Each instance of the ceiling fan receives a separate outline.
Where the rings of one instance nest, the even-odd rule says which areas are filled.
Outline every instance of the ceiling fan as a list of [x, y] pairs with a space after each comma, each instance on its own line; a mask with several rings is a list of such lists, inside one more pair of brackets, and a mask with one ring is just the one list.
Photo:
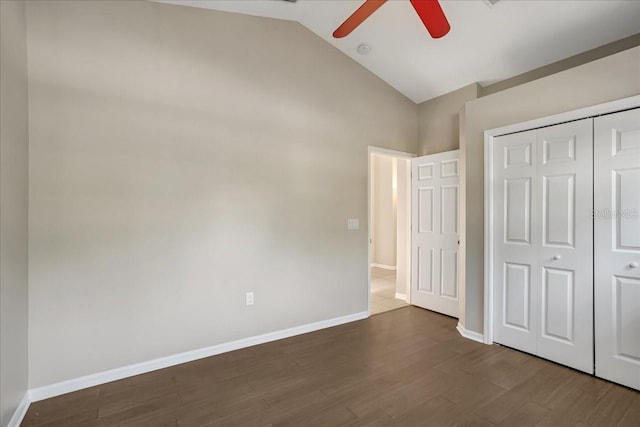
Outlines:
[[[450, 31], [450, 26], [438, 0], [409, 0], [432, 38], [440, 38], [446, 35]], [[366, 0], [347, 20], [334, 31], [333, 38], [341, 38], [348, 35], [388, 0]]]

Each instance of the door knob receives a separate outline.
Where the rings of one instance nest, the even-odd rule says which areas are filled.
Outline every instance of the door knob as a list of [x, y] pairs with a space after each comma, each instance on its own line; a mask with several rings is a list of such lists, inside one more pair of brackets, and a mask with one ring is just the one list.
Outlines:
[[627, 265], [631, 269], [638, 268], [639, 264], [637, 261], [634, 261]]
[[554, 255], [553, 258], [553, 260], [557, 260], [556, 261], [561, 259], [561, 255]]

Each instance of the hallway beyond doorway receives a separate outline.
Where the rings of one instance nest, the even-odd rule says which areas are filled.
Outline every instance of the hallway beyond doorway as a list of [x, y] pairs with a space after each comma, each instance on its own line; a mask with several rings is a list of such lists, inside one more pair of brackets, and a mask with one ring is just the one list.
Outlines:
[[410, 305], [403, 300], [397, 299], [395, 298], [396, 290], [396, 271], [379, 268], [375, 267], [371, 267], [371, 315], [376, 314], [392, 310], [398, 308]]

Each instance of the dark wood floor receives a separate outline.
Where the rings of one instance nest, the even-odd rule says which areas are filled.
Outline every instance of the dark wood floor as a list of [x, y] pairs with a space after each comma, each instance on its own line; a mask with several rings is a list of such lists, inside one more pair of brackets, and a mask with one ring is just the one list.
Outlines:
[[493, 426], [640, 426], [640, 393], [504, 347], [484, 345], [459, 337], [454, 319], [413, 307], [408, 307], [374, 316], [366, 320], [229, 353], [122, 380], [32, 404], [22, 425], [101, 426], [393, 426]]

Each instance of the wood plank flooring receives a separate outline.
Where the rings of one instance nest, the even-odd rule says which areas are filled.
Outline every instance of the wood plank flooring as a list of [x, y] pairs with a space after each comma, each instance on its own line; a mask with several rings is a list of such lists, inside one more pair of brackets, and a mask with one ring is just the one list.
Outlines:
[[31, 426], [379, 426], [640, 426], [640, 393], [501, 346], [488, 346], [462, 338], [455, 329], [456, 320], [414, 307], [408, 307], [377, 315], [365, 320], [213, 357], [110, 383], [31, 404], [22, 426]]

